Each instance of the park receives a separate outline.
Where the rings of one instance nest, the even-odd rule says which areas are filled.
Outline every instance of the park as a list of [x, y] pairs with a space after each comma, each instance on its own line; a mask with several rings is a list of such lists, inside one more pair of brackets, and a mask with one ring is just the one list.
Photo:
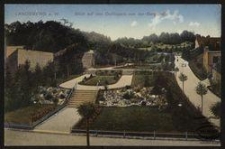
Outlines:
[[[47, 18], [34, 21], [29, 20], [25, 21], [18, 16], [18, 21], [11, 22], [6, 20], [4, 27], [5, 34], [4, 101], [4, 119], [5, 145], [88, 145], [136, 145], [165, 145], [173, 146], [173, 142], [177, 145], [202, 145], [219, 146], [221, 133], [221, 39], [218, 34], [207, 32], [201, 30], [205, 24], [189, 20], [183, 6], [178, 7], [180, 11], [174, 9], [162, 11], [148, 12], [145, 6], [140, 5], [138, 12], [133, 6], [125, 7], [130, 14], [141, 14], [138, 19], [131, 15], [116, 15], [111, 6], [99, 6], [99, 12], [95, 13], [96, 6], [91, 6], [82, 10], [77, 6], [71, 5], [69, 10], [76, 10], [75, 14], [77, 21], [62, 13], [60, 17], [54, 15], [52, 19]], [[6, 12], [14, 12], [13, 6], [9, 5]], [[122, 10], [118, 5], [118, 14], [125, 14]], [[190, 8], [198, 12], [203, 11], [194, 7]], [[90, 9], [89, 13], [83, 12]], [[103, 10], [108, 10], [106, 14]], [[196, 16], [201, 14], [196, 12]], [[40, 139], [35, 141], [35, 137]], [[58, 6], [54, 7], [59, 10]]]

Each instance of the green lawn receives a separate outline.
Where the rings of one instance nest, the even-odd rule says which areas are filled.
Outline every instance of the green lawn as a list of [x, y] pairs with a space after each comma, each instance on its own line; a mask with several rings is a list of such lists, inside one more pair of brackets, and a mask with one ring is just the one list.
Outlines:
[[[125, 108], [117, 107], [104, 107], [101, 113], [93, 123], [91, 123], [90, 128], [96, 130], [105, 130], [124, 131], [122, 130], [130, 131], [147, 132], [147, 131], [151, 132], [155, 130], [155, 131], [162, 132], [175, 132], [173, 131], [177, 129], [173, 127], [172, 118], [170, 114], [171, 113], [161, 111], [161, 113], [157, 108], [151, 107], [144, 107], [135, 106], [131, 107], [127, 107]], [[82, 125], [81, 128], [85, 128], [85, 125]]]
[[52, 108], [55, 106], [53, 105], [46, 105], [37, 104], [27, 107], [16, 110], [11, 112], [5, 113], [4, 117], [4, 121], [7, 122], [23, 124], [30, 124], [32, 117], [33, 113], [37, 112], [38, 111], [42, 111], [46, 109], [47, 108]]
[[87, 81], [81, 82], [80, 83], [80, 84], [85, 85], [91, 85], [95, 86], [98, 82], [100, 80], [99, 86], [100, 85], [105, 85], [106, 80], [108, 83], [108, 85], [113, 84], [115, 84], [119, 79], [118, 77], [116, 80], [114, 76], [95, 76], [91, 78], [86, 80]]
[[[146, 83], [147, 80], [149, 85], [149, 86], [153, 86], [154, 81], [154, 77], [153, 79], [152, 75], [133, 75], [132, 82], [131, 86], [132, 85], [134, 87], [138, 85], [144, 86]], [[151, 73], [150, 71], [149, 73]]]

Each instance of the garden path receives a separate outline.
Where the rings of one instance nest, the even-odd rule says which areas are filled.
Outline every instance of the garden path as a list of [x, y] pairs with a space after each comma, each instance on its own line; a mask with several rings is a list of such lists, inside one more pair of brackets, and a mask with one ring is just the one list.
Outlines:
[[[79, 77], [63, 83], [59, 86], [65, 88], [70, 88], [70, 89], [74, 87], [78, 90], [93, 90], [104, 89], [104, 86], [95, 86], [81, 85], [77, 83], [83, 80], [82, 79], [86, 76], [87, 77], [91, 76], [86, 74], [84, 75], [83, 75]], [[108, 89], [121, 88], [126, 86], [127, 85], [131, 85], [132, 80], [132, 76], [134, 75], [122, 75], [120, 79], [119, 79], [117, 83], [110, 85], [108, 85]]]

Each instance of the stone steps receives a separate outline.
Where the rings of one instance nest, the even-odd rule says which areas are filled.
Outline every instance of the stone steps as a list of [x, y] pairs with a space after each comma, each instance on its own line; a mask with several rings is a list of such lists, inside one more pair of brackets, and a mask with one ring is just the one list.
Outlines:
[[95, 90], [76, 90], [74, 94], [72, 96], [68, 104], [68, 107], [74, 107], [76, 108], [83, 103], [88, 102], [92, 102], [94, 103], [96, 99], [97, 93], [97, 91]]

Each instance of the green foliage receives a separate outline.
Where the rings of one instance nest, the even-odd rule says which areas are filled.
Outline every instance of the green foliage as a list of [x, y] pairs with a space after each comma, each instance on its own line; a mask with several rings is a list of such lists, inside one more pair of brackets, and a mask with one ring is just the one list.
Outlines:
[[184, 82], [188, 79], [186, 75], [182, 73], [179, 75], [179, 78], [183, 85], [183, 92], [184, 90]]
[[31, 22], [21, 23], [17, 21], [10, 24], [6, 24], [5, 27], [7, 41], [7, 45], [24, 45], [29, 49], [52, 52], [56, 52], [63, 49], [72, 44], [75, 42], [87, 47], [87, 40], [84, 36], [82, 32], [78, 30], [72, 28], [61, 24], [60, 22], [52, 21], [48, 21], [44, 23], [41, 21], [35, 23]]
[[195, 75], [199, 80], [205, 80], [207, 77], [207, 72], [203, 65], [203, 56], [202, 54], [189, 61], [189, 66]]
[[200, 82], [199, 82], [196, 88], [196, 93], [200, 95], [201, 96], [205, 95], [206, 93], [207, 95], [207, 89], [206, 85]]
[[132, 85], [133, 87], [142, 86], [149, 87], [154, 85], [154, 80], [155, 78], [151, 75], [152, 71], [151, 73], [150, 71], [150, 75], [138, 74], [135, 73], [135, 75], [133, 75], [132, 81]]
[[144, 86], [146, 87], [150, 87], [151, 85], [149, 78], [150, 77], [146, 75], [145, 77], [144, 75]]
[[[50, 62], [47, 66], [42, 69], [41, 69], [39, 65], [37, 64], [34, 71], [30, 71], [30, 65], [29, 61], [26, 61], [24, 65], [21, 65], [18, 69], [15, 74], [11, 74], [7, 69], [6, 73], [4, 94], [5, 102], [5, 111], [10, 111], [25, 107], [32, 105], [32, 98], [34, 97], [37, 92], [38, 88], [38, 86], [56, 86], [57, 82], [57, 80], [55, 80], [54, 73], [54, 64]], [[51, 95], [46, 95], [49, 100], [52, 98]]]
[[[162, 87], [166, 89], [167, 90], [166, 94], [167, 96], [167, 100], [169, 104], [168, 108], [166, 109], [169, 110], [171, 112], [173, 120], [173, 124], [175, 128], [176, 126], [176, 130], [185, 131], [194, 131], [200, 127], [202, 126], [202, 121], [204, 120], [209, 126], [210, 124], [207, 119], [206, 119], [202, 116], [201, 112], [198, 111], [193, 104], [189, 102], [189, 100], [181, 89], [177, 83], [176, 79], [174, 75], [170, 73], [164, 73], [158, 76], [159, 77], [163, 80], [164, 80], [164, 83]], [[178, 106], [180, 104], [183, 106]], [[203, 118], [201, 119], [198, 118]]]
[[199, 82], [197, 86], [196, 87], [196, 93], [201, 96], [201, 112], [203, 112], [203, 95], [207, 94], [207, 89], [206, 85], [200, 82]]
[[102, 112], [101, 113], [97, 118], [90, 126], [91, 129], [96, 130], [108, 130], [125, 131], [123, 130], [130, 131], [136, 131], [149, 132], [153, 131], [166, 132], [174, 131], [175, 129], [172, 124], [172, 119], [170, 114], [165, 111], [159, 112], [158, 113], [158, 109], [154, 108], [150, 108], [145, 106], [141, 107], [137, 106], [133, 106], [133, 107], [122, 108], [118, 107], [111, 107], [103, 108]]
[[5, 113], [4, 117], [4, 121], [7, 122], [23, 124], [30, 124], [30, 122], [34, 122], [42, 117], [51, 111], [54, 110], [54, 106], [52, 105], [45, 105], [39, 104], [36, 104], [32, 105], [9, 112]]
[[35, 87], [34, 78], [31, 71], [28, 69], [30, 69], [30, 65], [29, 61], [26, 61], [24, 65], [20, 67], [16, 73], [13, 77], [10, 74], [6, 75], [6, 80], [12, 79], [11, 80], [10, 82], [4, 82], [6, 83], [5, 88], [5, 111], [10, 111], [16, 109], [17, 109], [20, 107], [24, 107], [28, 106], [32, 104], [31, 97], [33, 96], [37, 89], [37, 87]]
[[194, 42], [195, 38], [195, 34], [192, 32], [191, 32], [184, 30], [181, 34], [175, 33], [170, 33], [162, 32], [158, 37], [156, 34], [152, 34], [148, 36], [145, 36], [140, 40], [132, 38], [125, 38], [127, 37], [117, 39], [117, 40], [113, 42], [115, 42], [127, 47], [148, 47], [155, 43], [157, 43], [161, 42], [165, 44], [180, 44], [182, 42], [187, 41]]
[[88, 119], [92, 117], [95, 113], [96, 111], [96, 107], [93, 103], [89, 102], [88, 103], [84, 103], [79, 106], [78, 108], [78, 112], [83, 118]]
[[215, 104], [211, 106], [210, 110], [216, 117], [220, 118], [221, 116], [221, 102], [219, 102], [215, 103]]
[[126, 92], [123, 96], [123, 98], [127, 99], [131, 99], [134, 95], [134, 93], [132, 92]]
[[212, 79], [210, 79], [210, 86], [209, 87], [210, 91], [211, 91], [218, 96], [221, 97], [221, 81], [217, 81]]
[[91, 78], [87, 78], [85, 77], [82, 82], [81, 82], [78, 84], [87, 85], [96, 86], [98, 83], [98, 86], [104, 85], [108, 85], [116, 83], [119, 79], [120, 78], [116, 78], [116, 80], [114, 76], [94, 76]]

